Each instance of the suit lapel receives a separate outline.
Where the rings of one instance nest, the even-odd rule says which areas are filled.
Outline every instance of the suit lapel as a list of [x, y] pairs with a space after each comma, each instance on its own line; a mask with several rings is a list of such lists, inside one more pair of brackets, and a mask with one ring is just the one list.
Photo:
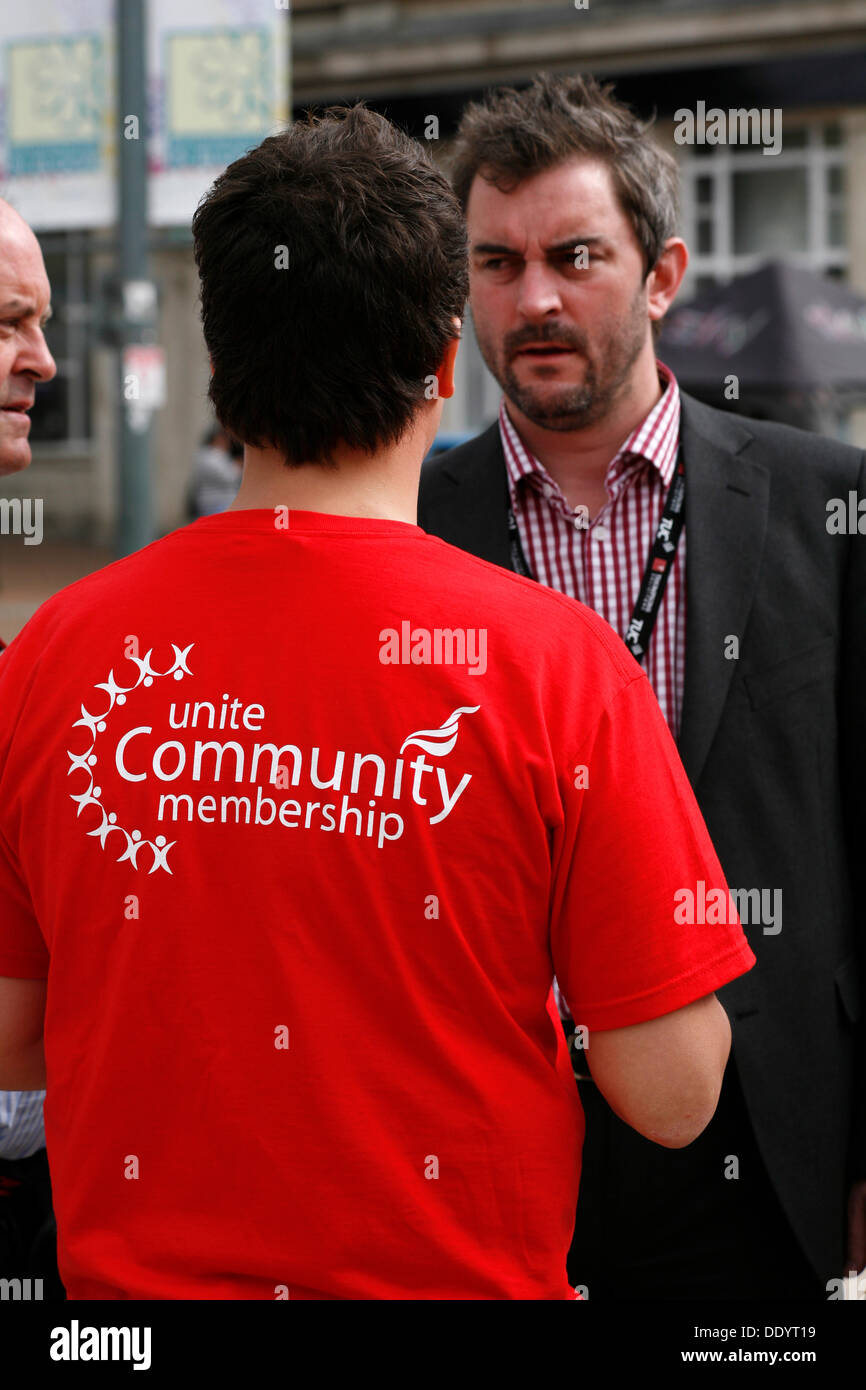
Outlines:
[[[507, 516], [507, 477], [498, 422], [494, 424], [468, 445], [456, 448], [443, 469], [443, 479], [451, 485], [451, 491], [441, 490], [435, 502], [428, 502], [428, 528], [451, 543], [503, 568], [511, 569]], [[459, 496], [452, 490], [459, 486]]]
[[753, 599], [765, 538], [768, 512], [769, 476], [765, 469], [739, 455], [754, 438], [740, 419], [724, 420], [683, 393], [682, 398], [681, 437], [686, 479], [686, 650], [684, 691], [678, 749], [692, 786], [696, 787], [718, 726], [737, 660], [725, 656], [726, 639], [733, 636], [742, 641]]

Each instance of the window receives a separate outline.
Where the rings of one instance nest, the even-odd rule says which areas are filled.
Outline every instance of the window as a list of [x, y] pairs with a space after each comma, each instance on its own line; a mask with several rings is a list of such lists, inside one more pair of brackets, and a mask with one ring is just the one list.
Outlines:
[[808, 199], [807, 172], [805, 168], [777, 169], [736, 171], [732, 175], [733, 251], [734, 256], [762, 253], [771, 256], [808, 250]]
[[681, 161], [684, 235], [692, 255], [685, 283], [686, 295], [752, 270], [767, 259], [785, 258], [824, 274], [845, 279], [848, 267], [846, 212], [846, 154], [843, 129], [838, 121], [818, 122], [784, 129], [782, 147], [778, 155], [765, 155], [761, 146], [746, 145], [690, 146]]

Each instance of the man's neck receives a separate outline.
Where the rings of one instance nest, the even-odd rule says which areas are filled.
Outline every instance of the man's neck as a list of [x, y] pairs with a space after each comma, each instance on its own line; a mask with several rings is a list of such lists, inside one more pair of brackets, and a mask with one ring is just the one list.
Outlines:
[[341, 516], [396, 520], [417, 524], [417, 501], [421, 464], [428, 442], [426, 438], [406, 436], [396, 447], [383, 450], [371, 457], [360, 452], [340, 449], [335, 452], [336, 469], [317, 464], [286, 465], [281, 455], [270, 449], [245, 448], [243, 477], [239, 491], [229, 510], [272, 509], [279, 507]]
[[632, 380], [604, 418], [588, 426], [570, 431], [555, 431], [539, 425], [528, 418], [510, 400], [506, 399], [507, 412], [525, 448], [534, 455], [558, 485], [570, 506], [588, 505], [591, 518], [606, 502], [605, 477], [610, 463], [623, 443], [642, 422], [662, 396], [663, 390], [653, 358], [650, 372], [642, 371], [639, 378]]

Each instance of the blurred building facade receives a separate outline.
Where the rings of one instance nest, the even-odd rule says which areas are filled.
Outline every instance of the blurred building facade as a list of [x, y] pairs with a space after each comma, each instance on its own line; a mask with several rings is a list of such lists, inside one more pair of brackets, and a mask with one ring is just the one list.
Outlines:
[[[683, 296], [780, 256], [866, 291], [866, 6], [864, 0], [697, 0], [589, 0], [585, 8], [570, 0], [293, 0], [291, 41], [293, 109], [363, 98], [423, 140], [438, 121], [434, 153], [443, 157], [463, 106], [490, 85], [526, 83], [536, 71], [587, 72], [615, 81], [618, 93], [645, 115], [657, 112], [656, 135], [678, 158], [682, 176], [682, 227], [692, 258]], [[66, 229], [56, 224], [40, 232], [55, 298], [50, 342], [60, 370], [34, 413], [34, 464], [4, 491], [45, 497], [45, 529], [104, 542], [113, 528], [116, 366], [111, 349], [100, 340], [100, 290], [112, 261], [106, 229]], [[160, 286], [159, 340], [167, 351], [167, 400], [156, 419], [155, 452], [158, 527], [163, 532], [179, 525], [195, 444], [210, 418], [206, 395], [208, 369], [198, 321], [197, 284], [187, 222], [163, 223], [153, 231], [153, 273]], [[709, 107], [782, 109], [783, 147], [770, 158], [756, 145], [678, 145], [674, 140], [674, 113], [701, 103]], [[474, 432], [494, 418], [499, 393], [482, 362], [469, 325], [459, 356], [459, 389], [443, 415], [444, 432]], [[866, 445], [866, 412], [854, 412], [843, 425], [851, 441]]]

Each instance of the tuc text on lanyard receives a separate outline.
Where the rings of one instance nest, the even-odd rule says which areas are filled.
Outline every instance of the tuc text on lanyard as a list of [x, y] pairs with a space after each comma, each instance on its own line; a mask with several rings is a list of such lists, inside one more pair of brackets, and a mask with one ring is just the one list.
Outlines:
[[[639, 663], [643, 661], [648, 649], [685, 519], [685, 489], [684, 466], [680, 455], [665, 501], [662, 516], [652, 545], [635, 606], [624, 639], [626, 645]], [[535, 578], [528, 566], [521, 543], [516, 519], [508, 497], [508, 520], [511, 562], [515, 572], [530, 578]]]

